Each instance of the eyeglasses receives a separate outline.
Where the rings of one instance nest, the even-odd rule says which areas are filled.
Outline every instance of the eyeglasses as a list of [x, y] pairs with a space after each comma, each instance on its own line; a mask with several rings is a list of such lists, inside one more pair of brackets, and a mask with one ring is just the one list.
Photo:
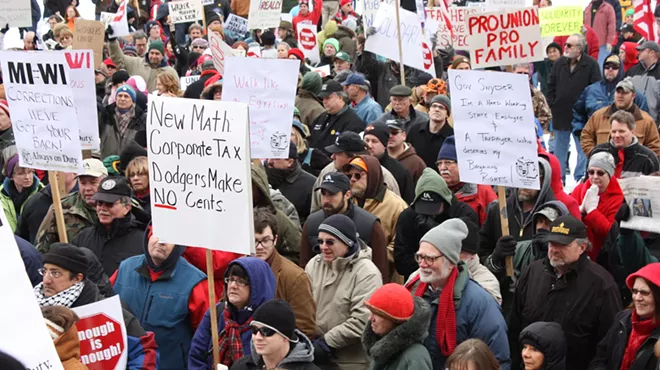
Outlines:
[[445, 256], [441, 254], [437, 256], [433, 256], [425, 255], [419, 253], [415, 253], [415, 260], [417, 263], [421, 263], [422, 259], [427, 265], [431, 265], [433, 264], [439, 259]]
[[356, 172], [352, 174], [346, 174], [349, 179], [350, 180], [354, 178], [356, 181], [360, 181], [362, 177], [362, 174], [360, 172]]
[[604, 68], [606, 70], [619, 70], [619, 66], [613, 65], [605, 65]]
[[249, 285], [249, 282], [246, 280], [242, 278], [238, 277], [231, 278], [229, 277], [225, 277], [224, 280], [225, 284], [229, 285], [228, 286], [232, 284], [230, 283], [234, 283], [240, 287], [245, 287]]
[[634, 296], [637, 294], [639, 294], [644, 297], [648, 297], [651, 293], [651, 291], [641, 290], [632, 288], [631, 291], [632, 296]]
[[592, 176], [596, 174], [600, 177], [602, 177], [606, 175], [605, 171], [601, 170], [588, 170], [589, 177], [590, 176]]
[[317, 242], [319, 246], [324, 244], [330, 246], [330, 247], [334, 245], [335, 244], [335, 240], [333, 239], [323, 239], [319, 238], [318, 240], [317, 238]]
[[96, 203], [97, 206], [104, 206], [110, 208], [112, 208], [114, 206], [115, 202], [108, 202], [97, 200]]
[[401, 131], [403, 130], [390, 130], [390, 136], [395, 136], [403, 132]]
[[59, 278], [63, 276], [63, 272], [55, 270], [48, 270], [44, 268], [41, 268], [37, 270], [40, 275], [44, 276], [49, 275], [53, 278], [55, 279]]
[[261, 240], [256, 240], [255, 238], [255, 247], [257, 247], [261, 244], [264, 247], [269, 247], [273, 245], [274, 239], [269, 237], [267, 237]]
[[270, 328], [266, 327], [261, 327], [251, 326], [250, 328], [251, 330], [253, 335], [257, 335], [257, 333], [259, 333], [264, 337], [270, 337], [276, 334], [276, 331]]
[[566, 48], [571, 48], [576, 45], [573, 44], [567, 43], [565, 45]]

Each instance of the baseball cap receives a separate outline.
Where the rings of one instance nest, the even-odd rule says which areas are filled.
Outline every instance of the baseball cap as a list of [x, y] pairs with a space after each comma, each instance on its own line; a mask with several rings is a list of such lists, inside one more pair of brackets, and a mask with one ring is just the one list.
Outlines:
[[127, 181], [124, 177], [116, 176], [104, 178], [99, 185], [97, 193], [92, 198], [92, 200], [111, 203], [115, 202], [123, 197], [131, 197], [131, 188]]
[[616, 91], [620, 88], [627, 92], [635, 92], [635, 88], [630, 77], [627, 77], [619, 82], [616, 86]]
[[401, 119], [388, 119], [386, 122], [387, 126], [391, 129], [404, 130], [405, 126], [405, 121]]
[[427, 215], [436, 215], [439, 213], [443, 203], [443, 198], [437, 193], [430, 191], [425, 191], [416, 199], [413, 205], [414, 209], [418, 214]]
[[97, 178], [103, 176], [108, 176], [108, 172], [107, 169], [101, 161], [97, 159], [93, 158], [90, 158], [83, 160], [82, 168], [82, 172], [79, 172], [76, 177], [84, 176], [88, 176]]
[[320, 189], [324, 189], [334, 194], [341, 192], [344, 193], [350, 190], [350, 182], [347, 176], [340, 172], [330, 172], [324, 176], [322, 181], [320, 185], [313, 190], [317, 191]]
[[335, 140], [334, 144], [326, 147], [325, 150], [330, 153], [353, 152], [351, 153], [363, 152], [365, 149], [364, 143], [360, 135], [354, 132], [350, 131], [346, 131], [338, 135]]
[[344, 172], [348, 172], [351, 168], [355, 168], [362, 171], [368, 172], [368, 167], [364, 159], [360, 157], [356, 157], [349, 162], [349, 163], [344, 165], [342, 169]]
[[332, 80], [330, 80], [323, 84], [321, 90], [317, 96], [321, 98], [326, 98], [332, 94], [333, 93], [342, 92], [343, 88], [339, 82]]
[[547, 236], [547, 241], [563, 245], [567, 245], [579, 238], [587, 238], [586, 225], [571, 215], [565, 215], [558, 218], [551, 222], [550, 232]]
[[637, 50], [640, 51], [647, 49], [649, 49], [655, 52], [660, 52], [660, 45], [654, 41], [645, 41], [645, 42], [638, 46], [637, 45]]
[[621, 27], [620, 32], [634, 32], [634, 26], [626, 23]]
[[547, 206], [543, 206], [539, 211], [535, 212], [533, 216], [535, 221], [537, 217], [537, 216], [541, 215], [545, 217], [551, 222], [555, 220], [559, 217], [559, 212], [554, 206], [548, 205]]
[[610, 64], [620, 65], [620, 60], [618, 56], [614, 55], [609, 55], [611, 56], [607, 57], [604, 63], [605, 64], [612, 63]]
[[351, 73], [343, 83], [341, 83], [342, 86], [355, 85], [359, 85], [364, 86], [366, 85], [366, 81], [364, 77], [360, 74], [356, 73]]
[[351, 58], [347, 53], [343, 52], [338, 52], [334, 57], [334, 59], [338, 59], [342, 60], [346, 62], [351, 62]]

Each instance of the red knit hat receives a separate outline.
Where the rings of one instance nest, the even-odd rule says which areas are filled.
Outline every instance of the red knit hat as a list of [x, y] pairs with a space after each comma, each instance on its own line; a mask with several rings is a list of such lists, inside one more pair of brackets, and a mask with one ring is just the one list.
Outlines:
[[8, 104], [7, 100], [4, 99], [0, 99], [0, 109], [2, 109], [10, 118], [10, 113], [9, 111]]
[[376, 290], [369, 299], [364, 302], [365, 306], [370, 309], [373, 313], [398, 323], [404, 322], [410, 319], [414, 312], [414, 305], [413, 298], [409, 291], [404, 286], [393, 283], [389, 283]]
[[340, 7], [342, 7], [347, 4], [351, 3], [351, 0], [341, 0], [340, 3]]
[[288, 52], [288, 56], [295, 55], [299, 60], [304, 61], [305, 57], [304, 58], [304, 53], [298, 48], [291, 48]]
[[640, 269], [636, 272], [628, 276], [626, 280], [626, 284], [631, 290], [633, 286], [637, 277], [640, 277], [645, 279], [656, 286], [660, 287], [660, 262], [656, 262], [647, 265]]

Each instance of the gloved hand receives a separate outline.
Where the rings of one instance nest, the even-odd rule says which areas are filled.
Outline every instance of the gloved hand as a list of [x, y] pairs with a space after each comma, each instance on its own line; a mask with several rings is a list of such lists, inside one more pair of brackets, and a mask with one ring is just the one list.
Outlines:
[[331, 359], [332, 353], [331, 349], [325, 340], [323, 336], [312, 341], [314, 349], [314, 362], [316, 365], [320, 365], [328, 363]]
[[425, 232], [426, 232], [439, 225], [439, 222], [436, 221], [433, 216], [424, 215], [420, 214], [415, 215], [415, 220], [418, 225], [420, 225], [421, 229]]
[[114, 33], [114, 31], [111, 25], [108, 25], [105, 32], [105, 39], [108, 41], [116, 39], [116, 37], [113, 37]]
[[494, 250], [491, 257], [494, 263], [501, 265], [505, 262], [506, 257], [512, 256], [515, 254], [517, 242], [514, 237], [508, 235], [506, 236], [502, 236], [497, 242]]
[[581, 212], [586, 214], [590, 213], [596, 209], [599, 203], [598, 188], [596, 185], [592, 185], [586, 192], [581, 206], [580, 207]]
[[375, 27], [371, 26], [366, 29], [365, 33], [367, 37], [376, 34], [377, 30]]
[[619, 210], [617, 212], [615, 216], [615, 220], [618, 222], [624, 221], [628, 221], [631, 215], [630, 207], [628, 205], [624, 200]]

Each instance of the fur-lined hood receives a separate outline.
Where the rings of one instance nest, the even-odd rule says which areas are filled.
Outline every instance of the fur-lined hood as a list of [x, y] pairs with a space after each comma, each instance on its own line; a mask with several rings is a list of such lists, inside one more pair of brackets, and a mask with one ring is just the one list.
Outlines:
[[223, 84], [223, 83], [219, 81], [208, 85], [203, 90], [200, 98], [203, 99], [209, 100], [213, 100], [213, 96], [216, 89], [218, 88], [222, 88]]
[[407, 321], [399, 325], [386, 335], [382, 337], [374, 333], [369, 322], [366, 326], [362, 336], [362, 343], [367, 354], [374, 363], [376, 368], [380, 368], [396, 359], [400, 354], [413, 344], [420, 343], [420, 345], [427, 336], [431, 318], [431, 309], [428, 303], [419, 297], [413, 297], [414, 301], [414, 312], [412, 317]]

